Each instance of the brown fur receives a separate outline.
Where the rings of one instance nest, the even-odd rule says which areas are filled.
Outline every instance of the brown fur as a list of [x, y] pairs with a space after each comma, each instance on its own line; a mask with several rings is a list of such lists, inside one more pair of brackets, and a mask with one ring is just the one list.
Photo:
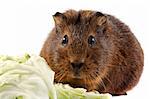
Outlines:
[[[45, 58], [51, 68], [51, 69], [55, 71], [55, 82], [67, 83], [74, 87], [84, 87], [89, 91], [93, 90], [97, 90], [102, 93], [108, 92], [112, 94], [123, 94], [127, 91], [133, 88], [138, 82], [142, 72], [143, 68], [143, 59], [144, 59], [142, 50], [139, 43], [134, 35], [126, 25], [116, 18], [110, 15], [104, 14], [98, 12], [86, 10], [82, 10], [78, 12], [73, 10], [69, 10], [64, 13], [57, 13], [53, 16], [56, 24], [54, 28], [51, 32], [44, 44], [40, 55]], [[84, 64], [80, 70], [76, 73], [71, 67], [71, 62], [83, 62]], [[88, 38], [90, 35], [94, 36], [96, 40], [96, 44], [91, 47], [88, 43]], [[62, 46], [62, 39], [64, 35], [68, 35], [68, 43], [66, 46]]]

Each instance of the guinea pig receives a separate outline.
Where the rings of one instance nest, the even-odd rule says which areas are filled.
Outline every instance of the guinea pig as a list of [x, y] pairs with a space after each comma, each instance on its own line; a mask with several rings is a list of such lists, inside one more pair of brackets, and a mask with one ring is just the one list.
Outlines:
[[63, 13], [57, 12], [53, 15], [55, 26], [50, 33], [43, 46], [41, 50], [40, 56], [42, 56], [46, 60], [50, 67], [55, 73], [54, 81], [57, 83], [61, 83], [68, 84], [74, 88], [79, 87], [85, 88], [89, 91], [96, 90], [102, 93], [109, 93], [113, 95], [125, 95], [127, 91], [132, 89], [138, 82], [142, 73], [143, 69], [144, 61], [144, 57], [142, 49], [138, 41], [134, 35], [131, 31], [130, 28], [118, 19], [111, 15], [102, 13], [97, 11], [85, 10], [76, 11], [74, 10], [69, 10]]

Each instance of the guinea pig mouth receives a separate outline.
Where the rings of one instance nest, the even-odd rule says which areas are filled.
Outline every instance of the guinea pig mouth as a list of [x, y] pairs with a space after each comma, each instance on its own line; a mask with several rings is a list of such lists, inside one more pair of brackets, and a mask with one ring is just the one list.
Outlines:
[[82, 78], [80, 72], [79, 71], [71, 70], [73, 71], [69, 74], [68, 75], [69, 78], [74, 79], [81, 79]]
[[77, 79], [78, 80], [82, 79], [82, 77], [80, 71], [72, 71], [72, 73], [68, 75], [69, 77], [69, 78], [73, 79]]
[[71, 66], [72, 67], [71, 70], [72, 71], [71, 75], [69, 75], [71, 78], [76, 79], [81, 79], [82, 77], [81, 78], [82, 67], [79, 67], [75, 66], [77, 67], [73, 66], [75, 67]]

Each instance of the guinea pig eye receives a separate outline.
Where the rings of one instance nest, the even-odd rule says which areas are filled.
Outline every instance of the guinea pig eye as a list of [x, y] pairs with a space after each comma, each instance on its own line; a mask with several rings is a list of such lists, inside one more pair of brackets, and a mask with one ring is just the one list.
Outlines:
[[68, 42], [68, 37], [69, 36], [65, 35], [62, 40], [62, 45], [65, 46]]
[[95, 41], [95, 37], [91, 36], [89, 36], [88, 40], [88, 44], [92, 45], [95, 44], [96, 40]]

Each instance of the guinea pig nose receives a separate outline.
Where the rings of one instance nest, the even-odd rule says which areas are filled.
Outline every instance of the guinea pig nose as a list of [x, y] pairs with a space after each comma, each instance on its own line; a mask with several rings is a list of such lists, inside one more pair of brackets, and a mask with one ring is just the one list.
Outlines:
[[75, 63], [71, 63], [72, 68], [76, 70], [82, 69], [80, 68], [82, 67], [84, 63], [81, 63], [77, 62]]

